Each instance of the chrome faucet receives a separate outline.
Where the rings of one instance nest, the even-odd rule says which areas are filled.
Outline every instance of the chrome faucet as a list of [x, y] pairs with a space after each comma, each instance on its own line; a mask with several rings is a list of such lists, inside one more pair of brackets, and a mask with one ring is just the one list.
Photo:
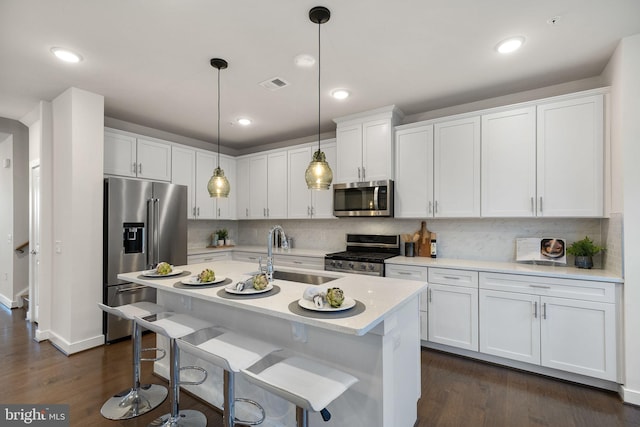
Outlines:
[[259, 259], [259, 267], [260, 271], [265, 273], [269, 282], [273, 282], [273, 274], [274, 270], [273, 261], [273, 238], [274, 232], [279, 232], [281, 236], [282, 246], [283, 249], [288, 249], [288, 245], [287, 240], [285, 233], [283, 229], [280, 225], [276, 225], [269, 230], [267, 240], [267, 247], [268, 253], [266, 263], [266, 268], [263, 268], [262, 263], [262, 258]]

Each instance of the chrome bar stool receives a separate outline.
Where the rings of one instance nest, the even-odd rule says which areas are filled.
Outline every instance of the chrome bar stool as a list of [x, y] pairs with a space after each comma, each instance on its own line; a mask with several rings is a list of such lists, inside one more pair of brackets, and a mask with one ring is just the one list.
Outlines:
[[[182, 351], [190, 353], [223, 369], [223, 427], [234, 427], [236, 422], [245, 425], [259, 425], [265, 420], [265, 412], [260, 404], [250, 399], [235, 397], [235, 374], [249, 367], [280, 348], [271, 344], [233, 332], [228, 332], [214, 327], [199, 331], [193, 334], [178, 339], [178, 345]], [[261, 412], [260, 419], [253, 421], [240, 420], [235, 418], [235, 404], [238, 400], [256, 406]]]
[[308, 427], [308, 411], [320, 412], [324, 421], [329, 421], [331, 415], [326, 407], [359, 380], [348, 373], [343, 372], [310, 359], [294, 356], [280, 361], [257, 373], [244, 369], [241, 372], [248, 381], [296, 405], [296, 419], [298, 427]]
[[[132, 322], [132, 344], [133, 386], [129, 389], [125, 390], [114, 395], [104, 403], [101, 409], [101, 414], [108, 419], [115, 420], [130, 419], [144, 414], [160, 405], [167, 398], [167, 388], [161, 385], [140, 383], [140, 362], [145, 361], [156, 361], [162, 359], [165, 355], [165, 351], [157, 348], [141, 348], [141, 329], [137, 323], [133, 321], [135, 316], [146, 316], [165, 311], [165, 307], [149, 302], [138, 302], [116, 307], [112, 307], [99, 303], [99, 307], [105, 312]], [[141, 354], [148, 351], [156, 351], [161, 353], [161, 357], [151, 358], [142, 358]]]
[[[180, 385], [200, 385], [207, 379], [207, 371], [197, 366], [190, 366], [180, 367], [180, 350], [177, 344], [177, 339], [203, 329], [211, 327], [211, 323], [188, 315], [170, 312], [164, 312], [144, 317], [136, 317], [135, 322], [148, 329], [169, 338], [170, 356], [170, 371], [169, 376], [171, 411], [154, 420], [149, 426], [186, 427], [203, 427], [207, 425], [207, 420], [205, 415], [199, 411], [193, 410], [179, 410], [179, 395]], [[197, 370], [203, 373], [203, 378], [198, 381], [181, 381], [180, 373], [185, 370]]]

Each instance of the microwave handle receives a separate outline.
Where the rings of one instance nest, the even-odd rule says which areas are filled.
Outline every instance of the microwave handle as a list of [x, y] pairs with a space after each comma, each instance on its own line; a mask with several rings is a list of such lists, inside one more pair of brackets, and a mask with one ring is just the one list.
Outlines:
[[378, 199], [379, 195], [379, 186], [375, 186], [374, 189], [374, 208], [375, 210], [379, 210], [379, 203]]

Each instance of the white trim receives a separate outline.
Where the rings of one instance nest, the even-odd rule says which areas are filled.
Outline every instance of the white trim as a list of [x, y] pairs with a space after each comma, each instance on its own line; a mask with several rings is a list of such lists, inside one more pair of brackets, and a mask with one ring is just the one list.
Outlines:
[[630, 389], [624, 386], [621, 386], [621, 396], [623, 399], [625, 403], [636, 405], [640, 405], [640, 391]]
[[12, 300], [1, 294], [0, 295], [0, 304], [1, 304], [11, 309], [21, 307], [21, 306], [18, 301], [14, 300]]
[[104, 345], [105, 341], [104, 335], [100, 335], [76, 342], [72, 343], [69, 342], [53, 332], [50, 332], [49, 342], [67, 356], [76, 353], [96, 347]]

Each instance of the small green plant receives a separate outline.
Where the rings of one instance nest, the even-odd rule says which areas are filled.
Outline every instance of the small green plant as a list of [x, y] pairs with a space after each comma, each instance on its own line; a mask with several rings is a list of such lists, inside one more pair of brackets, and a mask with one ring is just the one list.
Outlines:
[[592, 240], [586, 235], [585, 238], [581, 240], [573, 242], [567, 249], [567, 253], [576, 256], [594, 256], [600, 252], [605, 250], [605, 248], [594, 244]]
[[227, 229], [224, 229], [224, 228], [217, 231], [219, 241], [220, 240], [224, 240], [228, 237], [228, 233]]

